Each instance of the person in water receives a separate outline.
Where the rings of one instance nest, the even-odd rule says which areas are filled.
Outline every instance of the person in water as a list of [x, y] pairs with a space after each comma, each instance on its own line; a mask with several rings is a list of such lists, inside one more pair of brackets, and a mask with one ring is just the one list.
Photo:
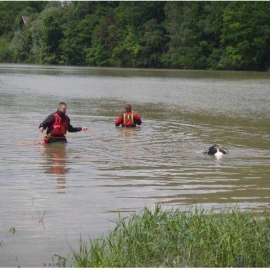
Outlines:
[[46, 136], [45, 134], [43, 141], [40, 143], [44, 144], [58, 142], [67, 142], [65, 135], [67, 131], [72, 132], [86, 131], [89, 129], [86, 127], [73, 127], [70, 123], [70, 118], [66, 115], [67, 105], [65, 102], [60, 102], [58, 105], [57, 111], [54, 113], [48, 116], [39, 126], [39, 131], [42, 132], [46, 129]]
[[207, 151], [204, 152], [204, 154], [212, 155], [216, 155], [220, 153], [221, 153], [220, 155], [229, 153], [228, 152], [228, 151], [225, 147], [215, 144], [213, 144], [213, 145], [209, 147]]
[[142, 121], [141, 122], [141, 118], [139, 114], [132, 111], [131, 109], [131, 105], [129, 104], [127, 104], [125, 108], [125, 111], [117, 118], [115, 122], [115, 126], [119, 126], [121, 123], [122, 127], [136, 127], [136, 125], [141, 125]]

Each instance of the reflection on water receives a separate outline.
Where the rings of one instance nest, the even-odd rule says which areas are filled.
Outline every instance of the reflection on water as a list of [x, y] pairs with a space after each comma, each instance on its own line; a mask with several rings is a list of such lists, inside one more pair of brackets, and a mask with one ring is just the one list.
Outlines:
[[67, 158], [66, 143], [56, 143], [52, 144], [42, 145], [43, 149], [43, 153], [46, 159], [45, 172], [46, 173], [54, 175], [56, 179], [57, 183], [57, 193], [65, 193], [66, 183], [66, 175], [70, 170], [71, 169], [67, 167]]
[[[86, 239], [99, 236], [115, 225], [109, 220], [116, 220], [118, 212], [126, 213], [139, 210], [144, 206], [153, 207], [155, 203], [182, 208], [195, 203], [205, 208], [220, 208], [238, 206], [242, 208], [269, 209], [270, 142], [269, 125], [270, 105], [270, 73], [191, 71], [137, 70], [7, 65], [0, 65], [0, 119], [1, 123], [0, 202], [0, 239], [3, 243], [0, 255], [1, 266], [39, 267], [51, 261], [52, 254], [65, 255], [70, 252], [68, 244], [76, 249], [80, 235]], [[54, 111], [59, 101], [67, 102], [69, 115], [74, 126], [88, 126], [92, 132], [67, 133], [68, 144], [39, 146], [15, 144], [21, 141], [34, 142], [39, 124], [48, 114]], [[116, 128], [113, 123], [126, 103], [131, 103], [134, 110], [139, 112], [142, 117], [142, 126], [134, 129]], [[224, 145], [230, 152], [220, 159], [202, 154], [214, 143]], [[44, 226], [40, 226], [39, 218], [32, 218], [47, 213], [42, 220]], [[16, 228], [17, 234], [9, 234], [10, 227]]]
[[131, 128], [126, 128], [118, 127], [120, 128], [116, 128], [116, 129], [119, 134], [119, 143], [121, 144], [121, 148], [124, 153], [124, 164], [127, 164], [127, 162], [134, 161], [137, 159], [136, 154], [136, 149], [133, 149], [136, 147], [135, 143], [138, 143], [140, 139], [138, 132], [140, 132], [141, 127]]

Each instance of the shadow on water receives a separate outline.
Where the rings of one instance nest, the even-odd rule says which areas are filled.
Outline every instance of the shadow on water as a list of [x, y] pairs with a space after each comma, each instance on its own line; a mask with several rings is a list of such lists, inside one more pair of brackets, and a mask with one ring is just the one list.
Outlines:
[[66, 193], [65, 192], [66, 186], [66, 174], [69, 173], [70, 169], [67, 165], [67, 148], [66, 150], [67, 144], [65, 143], [56, 143], [52, 144], [42, 145], [42, 153], [46, 160], [45, 164], [45, 173], [48, 174], [52, 174], [56, 179], [57, 183], [56, 190], [57, 188], [57, 193], [62, 194]]

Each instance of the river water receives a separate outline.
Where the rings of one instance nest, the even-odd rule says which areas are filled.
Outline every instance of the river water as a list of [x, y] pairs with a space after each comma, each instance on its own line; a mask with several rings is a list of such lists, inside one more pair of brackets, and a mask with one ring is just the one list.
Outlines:
[[[270, 112], [270, 73], [245, 72], [112, 69], [40, 66], [24, 65], [0, 65], [0, 119], [1, 123], [0, 204], [0, 267], [41, 267], [58, 259], [54, 254], [65, 257], [70, 252], [70, 248], [78, 248], [80, 236], [85, 240], [105, 234], [113, 227], [119, 213], [124, 216], [133, 211], [139, 211], [145, 206], [152, 208], [159, 202], [165, 207], [185, 207], [195, 204], [207, 209], [212, 208], [239, 207], [243, 209], [268, 210], [270, 201], [270, 168], [269, 164], [270, 152], [269, 118]], [[92, 132], [67, 133], [69, 143], [65, 145], [33, 146], [33, 141], [41, 141], [42, 135], [38, 133], [38, 124], [55, 110], [59, 101], [65, 101], [68, 105], [67, 113], [73, 126], [88, 126]], [[143, 123], [140, 128], [132, 129], [115, 128], [114, 122], [127, 102], [132, 104], [132, 108], [141, 115]], [[230, 152], [219, 159], [201, 154], [213, 143], [224, 145]]]

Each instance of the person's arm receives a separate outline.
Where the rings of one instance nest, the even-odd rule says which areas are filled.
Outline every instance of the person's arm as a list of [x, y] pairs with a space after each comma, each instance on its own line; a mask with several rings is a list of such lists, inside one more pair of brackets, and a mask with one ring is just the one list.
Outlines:
[[118, 126], [122, 123], [123, 119], [122, 115], [118, 117], [115, 122], [115, 126]]
[[78, 132], [82, 130], [82, 127], [74, 127], [70, 124], [70, 120], [68, 117], [68, 130], [67, 128], [68, 132]]
[[54, 115], [52, 114], [48, 116], [39, 126], [39, 129], [42, 133], [46, 128], [50, 129], [51, 125], [52, 126], [54, 122]]
[[82, 127], [74, 127], [70, 124], [68, 124], [68, 132], [78, 132], [82, 130]]
[[140, 115], [137, 113], [135, 113], [134, 116], [135, 121], [137, 125], [141, 125], [142, 122], [141, 119]]
[[68, 132], [74, 132], [85, 131], [89, 129], [86, 127], [74, 127], [70, 124], [70, 120], [68, 117], [68, 130], [67, 128]]

